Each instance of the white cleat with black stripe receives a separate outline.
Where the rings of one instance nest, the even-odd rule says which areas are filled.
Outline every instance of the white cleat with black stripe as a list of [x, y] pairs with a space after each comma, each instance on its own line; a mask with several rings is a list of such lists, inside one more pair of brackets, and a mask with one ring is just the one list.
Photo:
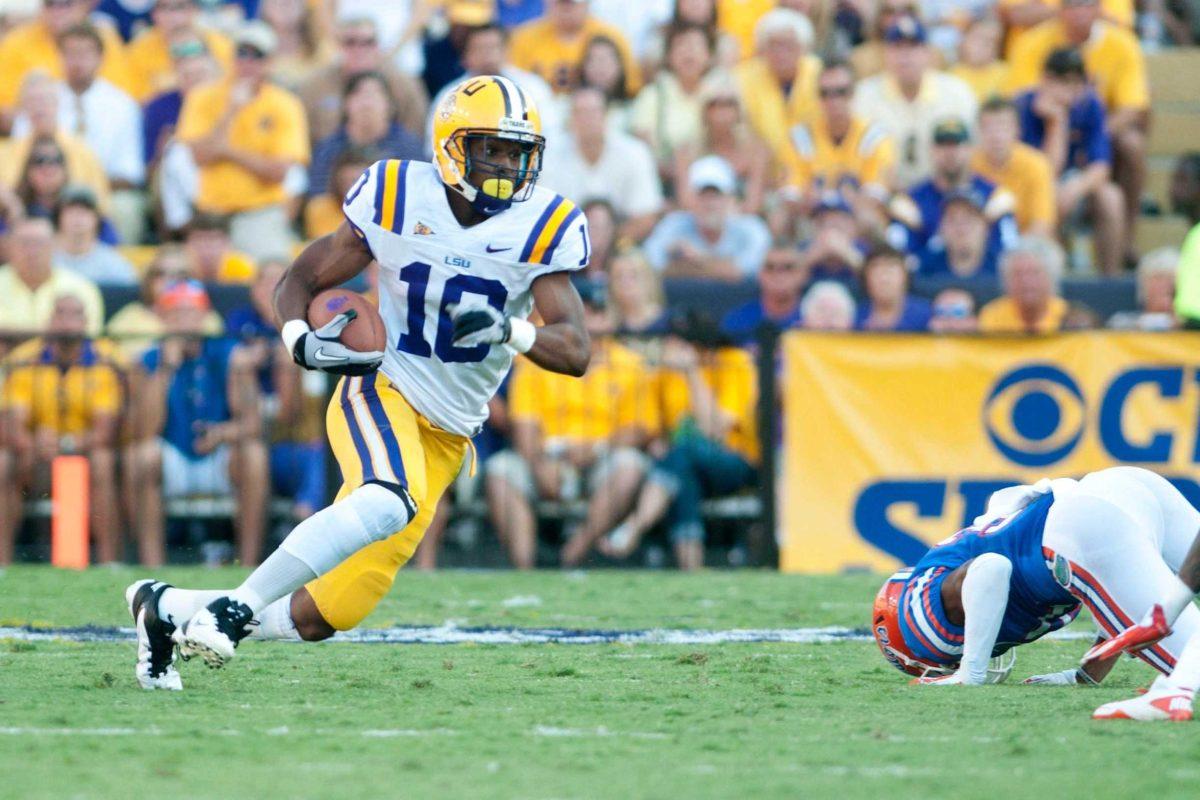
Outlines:
[[172, 637], [177, 627], [159, 616], [158, 601], [162, 594], [171, 585], [152, 580], [140, 580], [126, 588], [125, 597], [137, 631], [138, 648], [135, 674], [141, 687], [148, 690], [160, 689], [178, 691], [183, 690], [181, 678], [174, 665], [175, 657], [175, 644]]
[[230, 597], [220, 597], [198, 612], [181, 627], [180, 654], [185, 659], [200, 655], [210, 668], [217, 669], [233, 658], [238, 643], [249, 634], [248, 626], [253, 622], [253, 612], [250, 607]]

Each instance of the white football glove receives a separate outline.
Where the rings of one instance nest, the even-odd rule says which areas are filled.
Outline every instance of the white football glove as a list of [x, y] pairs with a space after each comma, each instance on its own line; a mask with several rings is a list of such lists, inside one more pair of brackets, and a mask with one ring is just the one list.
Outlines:
[[1023, 685], [1055, 686], [1080, 685], [1095, 685], [1095, 681], [1085, 674], [1081, 681], [1079, 669], [1072, 668], [1058, 672], [1032, 676], [1022, 681]]
[[384, 355], [382, 351], [359, 352], [346, 347], [339, 339], [341, 333], [350, 322], [356, 318], [357, 312], [352, 309], [336, 316], [323, 326], [313, 331], [306, 332], [297, 338], [292, 348], [293, 361], [308, 370], [319, 370], [341, 375], [360, 376], [374, 372], [381, 365]]

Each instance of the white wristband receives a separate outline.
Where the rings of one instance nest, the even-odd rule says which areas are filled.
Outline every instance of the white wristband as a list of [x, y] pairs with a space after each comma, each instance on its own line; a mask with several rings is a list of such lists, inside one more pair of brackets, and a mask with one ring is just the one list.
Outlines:
[[298, 339], [305, 334], [311, 332], [311, 327], [306, 321], [298, 319], [293, 319], [285, 323], [281, 330], [281, 337], [289, 353], [294, 351], [295, 344]]
[[536, 340], [537, 328], [527, 320], [514, 317], [510, 319], [510, 335], [506, 344], [517, 353], [526, 353], [532, 348]]

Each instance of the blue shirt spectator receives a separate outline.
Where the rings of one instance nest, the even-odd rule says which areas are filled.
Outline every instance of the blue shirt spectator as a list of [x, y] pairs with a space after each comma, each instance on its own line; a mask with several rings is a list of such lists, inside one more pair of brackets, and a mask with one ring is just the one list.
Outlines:
[[981, 276], [995, 277], [1002, 248], [997, 246], [993, 227], [989, 223], [982, 196], [970, 191], [959, 191], [948, 194], [943, 203], [941, 218], [936, 234], [930, 238], [919, 254], [919, 273], [928, 276], [952, 276], [965, 279]]
[[885, 330], [897, 332], [920, 332], [927, 331], [932, 317], [932, 307], [928, 300], [921, 298], [909, 296], [904, 300], [901, 312], [892, 327], [887, 328], [871, 327], [870, 322], [875, 311], [873, 304], [869, 300], [858, 307], [858, 315], [855, 328], [862, 330]]
[[497, 21], [506, 28], [510, 28], [525, 22], [541, 17], [544, 12], [544, 0], [497, 0]]
[[914, 297], [910, 294], [910, 275], [905, 252], [882, 245], [873, 249], [866, 257], [862, 270], [862, 285], [865, 301], [857, 306], [855, 328], [861, 330], [914, 332], [927, 330], [932, 316], [932, 306], [926, 299]]
[[733, 309], [723, 317], [720, 329], [742, 347], [754, 343], [760, 326], [769, 323], [782, 330], [801, 327], [800, 297], [807, 277], [798, 252], [789, 248], [775, 248], [768, 253], [758, 276], [760, 297]]
[[[195, 442], [207, 425], [228, 421], [232, 418], [227, 393], [230, 355], [237, 344], [232, 338], [204, 340], [199, 346], [199, 350], [186, 356], [175, 372], [167, 392], [167, 410], [162, 438], [189, 459], [198, 460], [204, 456], [196, 451]], [[162, 367], [162, 344], [147, 351], [142, 358], [143, 367], [149, 375], [155, 373]]]
[[[1112, 163], [1111, 143], [1106, 126], [1106, 114], [1102, 101], [1093, 89], [1087, 88], [1068, 111], [1069, 139], [1065, 171], [1083, 168], [1095, 162]], [[1021, 126], [1021, 138], [1024, 143], [1039, 149], [1043, 148], [1046, 133], [1044, 120], [1034, 111], [1034, 103], [1038, 90], [1032, 90], [1016, 96], [1015, 102]]]

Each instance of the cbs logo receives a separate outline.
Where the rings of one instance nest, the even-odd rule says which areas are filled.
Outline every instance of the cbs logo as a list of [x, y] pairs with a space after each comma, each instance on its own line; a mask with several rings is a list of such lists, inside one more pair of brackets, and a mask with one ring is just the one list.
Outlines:
[[1031, 364], [1017, 369], [1003, 376], [990, 391], [984, 405], [983, 421], [990, 440], [1000, 453], [1014, 463], [1024, 467], [1047, 467], [1067, 457], [1078, 444], [1084, 431], [1086, 419], [1086, 404], [1079, 386], [1068, 374], [1050, 364]]

